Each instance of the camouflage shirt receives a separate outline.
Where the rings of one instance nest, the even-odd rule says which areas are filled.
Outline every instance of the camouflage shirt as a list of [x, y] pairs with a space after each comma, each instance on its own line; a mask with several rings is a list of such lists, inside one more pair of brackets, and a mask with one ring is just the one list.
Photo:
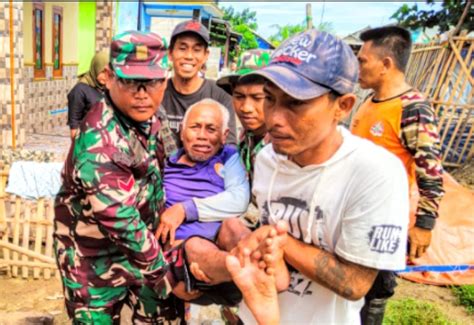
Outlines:
[[164, 205], [164, 195], [159, 163], [163, 161], [164, 150], [159, 137], [160, 121], [154, 116], [149, 123], [136, 124], [120, 113], [111, 103], [110, 99], [107, 95], [103, 100], [95, 105], [81, 125], [80, 132], [69, 152], [62, 175], [63, 184], [57, 196], [55, 207], [55, 235], [58, 252], [73, 247], [78, 257], [116, 257], [125, 256], [140, 273], [154, 277], [166, 270], [167, 265], [160, 246], [154, 235], [159, 219], [159, 214]]
[[258, 137], [253, 134], [253, 132], [244, 130], [240, 137], [238, 149], [239, 149], [240, 155], [245, 167], [249, 177], [250, 183], [252, 185], [253, 171], [253, 167], [255, 162], [256, 156], [262, 148], [270, 142], [269, 137], [267, 133], [262, 137]]

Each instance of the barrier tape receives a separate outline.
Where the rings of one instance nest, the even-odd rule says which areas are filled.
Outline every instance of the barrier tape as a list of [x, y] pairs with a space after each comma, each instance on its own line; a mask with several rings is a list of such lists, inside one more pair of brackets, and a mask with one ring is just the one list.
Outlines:
[[474, 265], [464, 264], [460, 265], [412, 265], [408, 266], [403, 270], [396, 271], [396, 273], [400, 273], [421, 272], [437, 272], [441, 273], [450, 272], [464, 272], [470, 270], [474, 270]]
[[66, 112], [68, 111], [68, 108], [66, 107], [64, 108], [56, 109], [48, 111], [49, 116], [50, 115], [54, 115]]

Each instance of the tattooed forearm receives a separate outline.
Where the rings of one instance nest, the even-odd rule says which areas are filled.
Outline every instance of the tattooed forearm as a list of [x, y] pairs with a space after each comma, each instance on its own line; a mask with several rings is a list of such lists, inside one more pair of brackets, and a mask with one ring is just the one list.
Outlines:
[[331, 253], [314, 246], [306, 244], [290, 236], [284, 249], [285, 255], [285, 260], [296, 269], [303, 274], [314, 281], [343, 297], [349, 300], [357, 300], [363, 297], [368, 291], [372, 285], [378, 271], [373, 269], [349, 262]]
[[345, 298], [351, 300], [357, 300], [364, 296], [370, 287], [378, 271], [345, 261], [344, 261], [329, 253], [321, 250], [314, 258], [314, 274], [313, 279], [325, 287], [331, 290]]

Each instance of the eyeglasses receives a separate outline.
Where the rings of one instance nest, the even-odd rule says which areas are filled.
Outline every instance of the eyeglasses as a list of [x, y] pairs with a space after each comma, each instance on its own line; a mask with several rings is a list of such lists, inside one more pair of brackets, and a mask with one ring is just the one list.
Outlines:
[[121, 88], [128, 92], [133, 93], [137, 93], [143, 87], [146, 92], [151, 91], [155, 91], [161, 88], [164, 83], [166, 79], [165, 78], [161, 79], [138, 80], [136, 79], [129, 79], [119, 78], [116, 74], [115, 76]]

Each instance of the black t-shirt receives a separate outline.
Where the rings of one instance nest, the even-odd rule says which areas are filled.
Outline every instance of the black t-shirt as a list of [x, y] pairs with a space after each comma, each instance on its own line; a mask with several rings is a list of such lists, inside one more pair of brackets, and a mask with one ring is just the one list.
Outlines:
[[100, 101], [104, 96], [102, 92], [86, 84], [82, 83], [77, 83], [71, 90], [67, 95], [68, 103], [68, 121], [67, 123], [71, 129], [77, 129], [92, 105]]
[[199, 90], [194, 93], [188, 95], [184, 95], [177, 92], [170, 78], [165, 92], [162, 105], [165, 109], [169, 122], [170, 128], [179, 139], [179, 126], [188, 107], [201, 100], [206, 98], [210, 98], [215, 100], [223, 105], [228, 109], [230, 114], [229, 125], [230, 132], [227, 138], [227, 143], [237, 144], [236, 127], [236, 122], [235, 115], [232, 103], [232, 97], [219, 87], [216, 85], [215, 81], [205, 79]]

